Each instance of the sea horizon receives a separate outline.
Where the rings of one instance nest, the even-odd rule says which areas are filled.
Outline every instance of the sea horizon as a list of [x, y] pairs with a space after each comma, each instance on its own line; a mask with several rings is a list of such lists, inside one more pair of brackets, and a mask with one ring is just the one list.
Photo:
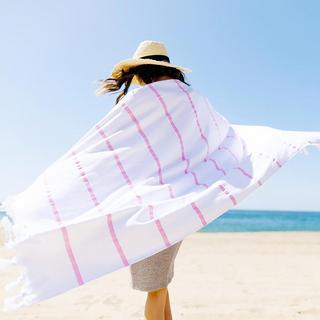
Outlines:
[[320, 231], [320, 211], [315, 211], [283, 210], [260, 209], [234, 209], [226, 212], [198, 231], [199, 232], [243, 232], [276, 231]]

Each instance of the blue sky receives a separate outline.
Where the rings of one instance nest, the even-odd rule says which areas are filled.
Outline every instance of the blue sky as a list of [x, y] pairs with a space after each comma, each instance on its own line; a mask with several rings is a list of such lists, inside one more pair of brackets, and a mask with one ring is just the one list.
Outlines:
[[[101, 1], [47, 0], [19, 1], [0, 2], [0, 37], [1, 41], [0, 78], [1, 91], [0, 100], [1, 137], [0, 142], [0, 200], [8, 195], [22, 191], [47, 167], [65, 152], [114, 105], [116, 94], [111, 94], [100, 97], [95, 96], [96, 80], [108, 76], [114, 63], [132, 56], [138, 44], [144, 40], [156, 40], [165, 42], [172, 62], [192, 69], [185, 79], [196, 89], [207, 95], [218, 111], [224, 115], [231, 123], [265, 125], [288, 130], [320, 131], [320, 44], [319, 40], [320, 24], [320, 2], [315, 0], [301, 1], [294, 0], [288, 1], [223, 0], [217, 1]], [[309, 146], [309, 155], [298, 154], [262, 186], [238, 205], [238, 209], [272, 209], [320, 211], [320, 151]]]

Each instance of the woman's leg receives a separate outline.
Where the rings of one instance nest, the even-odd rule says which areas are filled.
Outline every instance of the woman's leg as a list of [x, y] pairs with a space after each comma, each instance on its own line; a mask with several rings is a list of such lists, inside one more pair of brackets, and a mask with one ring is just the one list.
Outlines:
[[158, 289], [160, 290], [150, 291], [148, 292], [146, 301], [144, 314], [146, 320], [167, 320], [167, 318], [165, 318], [165, 310], [167, 299], [168, 291], [167, 287], [163, 288]]
[[172, 316], [170, 302], [169, 296], [169, 292], [167, 289], [167, 295], [165, 307], [165, 320], [172, 320]]

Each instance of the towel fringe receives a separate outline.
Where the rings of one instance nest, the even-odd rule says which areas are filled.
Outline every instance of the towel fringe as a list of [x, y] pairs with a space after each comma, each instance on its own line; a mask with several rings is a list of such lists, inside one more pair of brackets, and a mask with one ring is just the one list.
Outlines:
[[1, 271], [6, 269], [14, 265], [17, 265], [17, 262], [16, 257], [14, 257], [10, 259], [0, 259], [0, 269]]
[[[28, 306], [35, 302], [36, 296], [35, 294], [32, 294], [31, 284], [29, 279], [27, 275], [26, 267], [24, 267], [17, 279], [9, 283], [5, 287], [6, 297], [3, 302], [2, 311], [7, 312], [15, 311], [16, 310], [23, 306]], [[16, 291], [19, 293], [14, 295], [11, 294]]]
[[15, 247], [15, 242], [13, 229], [13, 225], [12, 221], [7, 215], [3, 217], [2, 216], [1, 222], [3, 227], [4, 233], [4, 247], [8, 249], [11, 249]]

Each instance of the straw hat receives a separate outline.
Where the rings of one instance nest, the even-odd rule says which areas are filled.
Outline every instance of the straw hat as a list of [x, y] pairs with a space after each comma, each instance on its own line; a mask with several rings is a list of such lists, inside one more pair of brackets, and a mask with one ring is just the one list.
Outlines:
[[[148, 64], [158, 65], [176, 68], [181, 71], [187, 73], [192, 71], [191, 69], [170, 63], [169, 55], [164, 43], [160, 41], [145, 40], [140, 43], [137, 48], [132, 58], [121, 61], [114, 66], [112, 70], [111, 76], [116, 79], [121, 76], [122, 69], [125, 73], [127, 71], [132, 67]], [[139, 84], [138, 80], [135, 75], [132, 80], [131, 84]], [[160, 61], [164, 59], [166, 61]]]

